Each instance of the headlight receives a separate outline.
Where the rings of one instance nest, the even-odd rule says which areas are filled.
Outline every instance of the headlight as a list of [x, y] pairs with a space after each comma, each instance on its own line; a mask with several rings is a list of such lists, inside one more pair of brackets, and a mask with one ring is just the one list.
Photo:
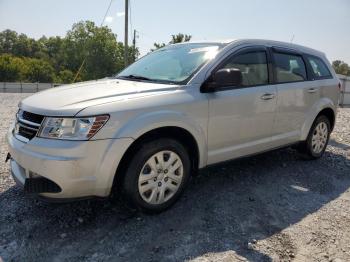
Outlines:
[[98, 132], [109, 119], [109, 115], [103, 115], [101, 116], [74, 118], [46, 117], [43, 122], [41, 130], [38, 136], [45, 138], [63, 139], [72, 140], [88, 140]]

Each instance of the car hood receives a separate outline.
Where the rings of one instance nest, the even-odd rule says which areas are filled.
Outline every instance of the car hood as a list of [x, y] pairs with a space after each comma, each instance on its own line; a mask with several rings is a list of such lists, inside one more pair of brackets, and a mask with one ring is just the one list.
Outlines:
[[37, 93], [22, 100], [19, 106], [23, 110], [43, 115], [56, 116], [71, 116], [75, 115], [80, 111], [87, 107], [124, 100], [132, 99], [154, 95], [158, 95], [165, 92], [171, 92], [180, 86], [174, 85], [125, 80], [117, 79], [103, 79], [101, 80], [91, 81], [57, 87]]

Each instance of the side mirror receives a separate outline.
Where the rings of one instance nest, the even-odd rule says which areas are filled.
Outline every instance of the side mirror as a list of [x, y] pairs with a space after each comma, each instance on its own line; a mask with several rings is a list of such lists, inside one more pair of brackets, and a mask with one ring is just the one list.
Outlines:
[[217, 71], [206, 81], [205, 81], [201, 87], [201, 92], [208, 93], [210, 92], [214, 92], [217, 88], [229, 86], [240, 86], [242, 82], [242, 74], [240, 70], [236, 68], [227, 68], [225, 69], [221, 69]]

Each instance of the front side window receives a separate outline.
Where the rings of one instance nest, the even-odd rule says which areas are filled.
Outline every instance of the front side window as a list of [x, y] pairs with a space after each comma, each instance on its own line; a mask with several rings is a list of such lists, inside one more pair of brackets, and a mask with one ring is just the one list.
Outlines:
[[161, 49], [153, 52], [145, 56], [128, 67], [117, 75], [118, 78], [134, 80], [141, 80], [168, 83], [182, 83], [187, 80], [207, 62], [215, 57], [219, 50], [222, 46], [216, 44], [196, 43], [185, 44], [170, 46]]
[[221, 68], [235, 68], [240, 70], [242, 74], [242, 82], [241, 86], [245, 87], [252, 86], [263, 85], [268, 84], [268, 74], [267, 57], [265, 51], [253, 51], [248, 53], [239, 54], [234, 56], [225, 63]]
[[314, 57], [307, 57], [307, 59], [311, 66], [313, 74], [316, 79], [327, 78], [332, 76], [329, 70], [325, 64], [321, 59]]
[[305, 81], [307, 78], [306, 70], [304, 62], [301, 56], [292, 54], [278, 53], [273, 53], [275, 64], [276, 79], [277, 83], [296, 82], [301, 81]]

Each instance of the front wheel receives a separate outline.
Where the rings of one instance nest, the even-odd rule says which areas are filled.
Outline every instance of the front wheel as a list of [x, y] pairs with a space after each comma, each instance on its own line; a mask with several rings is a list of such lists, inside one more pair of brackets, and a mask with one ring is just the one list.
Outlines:
[[331, 131], [329, 119], [325, 116], [321, 114], [314, 122], [311, 128], [306, 141], [303, 142], [299, 145], [298, 150], [304, 158], [311, 159], [317, 159], [321, 157], [326, 149], [329, 140], [330, 134], [330, 129]]
[[145, 211], [154, 212], [160, 212], [171, 206], [180, 196], [184, 189], [190, 175], [190, 159], [187, 151], [182, 144], [172, 139], [162, 138], [144, 144], [140, 148], [129, 164], [124, 179], [123, 184], [124, 192], [128, 200], [135, 206]]

